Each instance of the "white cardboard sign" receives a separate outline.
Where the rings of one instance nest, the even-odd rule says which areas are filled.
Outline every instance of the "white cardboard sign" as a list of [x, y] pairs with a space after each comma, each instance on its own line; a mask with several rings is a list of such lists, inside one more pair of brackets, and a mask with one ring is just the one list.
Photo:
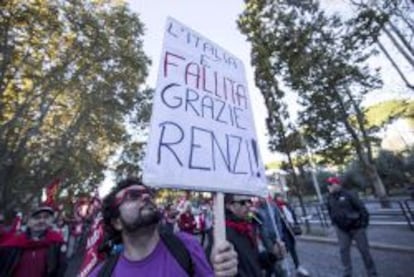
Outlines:
[[209, 40], [172, 18], [168, 17], [164, 37], [164, 42], [160, 60], [158, 79], [153, 104], [149, 140], [144, 164], [143, 179], [146, 184], [160, 187], [259, 195], [265, 194], [267, 189], [263, 164], [260, 157], [244, 68], [242, 61]]

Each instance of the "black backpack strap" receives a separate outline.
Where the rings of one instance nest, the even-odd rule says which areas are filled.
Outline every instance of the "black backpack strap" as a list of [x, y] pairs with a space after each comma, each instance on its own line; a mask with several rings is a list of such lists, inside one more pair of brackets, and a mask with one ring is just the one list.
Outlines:
[[194, 276], [194, 265], [192, 260], [191, 255], [181, 239], [177, 237], [174, 233], [162, 230], [160, 232], [160, 236], [162, 240], [170, 252], [179, 264], [186, 272], [190, 277]]
[[97, 276], [100, 277], [111, 277], [119, 258], [120, 254], [114, 254], [116, 255], [111, 255], [104, 261], [103, 265], [100, 270]]

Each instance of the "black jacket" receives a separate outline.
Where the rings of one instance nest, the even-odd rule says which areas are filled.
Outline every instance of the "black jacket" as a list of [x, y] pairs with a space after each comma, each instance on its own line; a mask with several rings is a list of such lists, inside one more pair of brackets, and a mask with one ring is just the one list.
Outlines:
[[[246, 235], [241, 234], [235, 230], [227, 226], [226, 227], [226, 237], [229, 242], [232, 243], [238, 255], [238, 274], [235, 276], [244, 277], [258, 277], [262, 276], [261, 271], [259, 260], [259, 256], [257, 248]], [[231, 212], [226, 209], [226, 220], [230, 220], [235, 222], [242, 221], [238, 218]]]
[[348, 231], [361, 228], [366, 228], [369, 223], [369, 215], [367, 210], [362, 202], [355, 196], [349, 192], [343, 189], [329, 194], [327, 204], [329, 214], [333, 224], [344, 231]]

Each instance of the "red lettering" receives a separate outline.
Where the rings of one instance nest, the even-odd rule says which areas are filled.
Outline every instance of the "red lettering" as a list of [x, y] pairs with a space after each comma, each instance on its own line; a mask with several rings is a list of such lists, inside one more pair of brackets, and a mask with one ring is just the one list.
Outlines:
[[185, 57], [180, 56], [176, 54], [166, 51], [164, 61], [164, 77], [166, 78], [168, 74], [167, 69], [168, 65], [169, 65], [173, 66], [178, 67], [178, 65], [174, 63], [169, 61], [169, 57], [174, 57], [183, 61], [185, 60]]

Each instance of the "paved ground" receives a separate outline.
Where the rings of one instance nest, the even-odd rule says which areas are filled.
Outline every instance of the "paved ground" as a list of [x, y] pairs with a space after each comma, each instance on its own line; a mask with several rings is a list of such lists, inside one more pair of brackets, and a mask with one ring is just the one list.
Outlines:
[[[304, 266], [310, 272], [312, 277], [330, 277], [341, 276], [341, 266], [339, 252], [337, 245], [321, 243], [298, 241], [297, 248], [301, 262]], [[388, 251], [372, 249], [371, 251], [378, 270], [379, 276], [388, 277], [410, 277], [414, 276], [414, 253]], [[354, 277], [366, 277], [362, 260], [357, 250], [354, 246], [352, 249], [352, 256], [354, 271]]]
[[[412, 231], [406, 226], [376, 226], [370, 225], [367, 231], [368, 238], [370, 242], [400, 246], [414, 248], [414, 231]], [[316, 235], [328, 238], [336, 239], [336, 232], [334, 228], [324, 229], [319, 226], [321, 225], [312, 225], [311, 231], [310, 235]]]

